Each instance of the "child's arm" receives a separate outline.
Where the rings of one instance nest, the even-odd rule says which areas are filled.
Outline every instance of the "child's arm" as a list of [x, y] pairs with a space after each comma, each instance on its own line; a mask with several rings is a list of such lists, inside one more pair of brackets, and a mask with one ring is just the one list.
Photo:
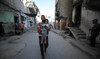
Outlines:
[[50, 28], [48, 27], [46, 27], [47, 31], [50, 31]]
[[50, 31], [50, 28], [48, 26], [44, 27], [48, 30], [46, 31]]

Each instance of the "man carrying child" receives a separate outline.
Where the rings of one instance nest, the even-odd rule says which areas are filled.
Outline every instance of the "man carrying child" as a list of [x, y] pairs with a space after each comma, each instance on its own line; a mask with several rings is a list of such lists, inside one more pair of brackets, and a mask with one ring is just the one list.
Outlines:
[[[42, 15], [41, 18], [42, 22], [38, 23], [38, 27], [39, 39], [40, 49], [42, 57], [43, 58], [44, 58], [43, 55], [43, 49], [42, 51], [43, 47], [43, 43], [45, 43], [45, 53], [48, 46], [48, 35], [50, 30], [49, 26], [48, 22], [49, 23], [47, 19], [46, 20], [44, 15]], [[44, 37], [45, 39], [43, 42]]]

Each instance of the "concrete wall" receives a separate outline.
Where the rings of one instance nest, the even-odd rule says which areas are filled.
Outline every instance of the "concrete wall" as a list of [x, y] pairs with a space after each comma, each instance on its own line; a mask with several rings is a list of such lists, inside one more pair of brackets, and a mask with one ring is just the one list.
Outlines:
[[66, 21], [67, 19], [66, 18], [62, 18], [60, 21], [60, 30], [65, 30], [66, 28]]
[[55, 28], [58, 29], [59, 29], [58, 26], [59, 28], [59, 24], [57, 20], [55, 20]]
[[[18, 10], [21, 10], [22, 12], [26, 12], [25, 6], [23, 2], [20, 0], [3, 0], [3, 1], [5, 4], [10, 6]], [[3, 6], [3, 8], [4, 8], [4, 7]]]
[[[5, 33], [14, 32], [14, 27], [15, 29], [14, 25], [14, 16], [15, 16], [19, 17], [19, 21], [21, 24], [21, 15], [24, 14], [19, 12], [21, 9], [21, 12], [26, 12], [26, 9], [23, 3], [23, 2], [20, 1], [22, 0], [4, 0], [0, 1], [0, 11], [4, 11], [0, 13], [0, 18], [3, 18], [1, 19], [0, 20], [2, 22], [7, 22], [9, 23], [4, 25], [3, 23], [3, 25], [5, 32]], [[12, 22], [13, 24], [11, 24]]]
[[72, 14], [72, 6], [73, 0], [59, 0], [58, 2], [59, 12], [60, 10], [60, 15], [64, 16], [62, 17], [67, 17], [71, 18]]
[[[72, 19], [72, 8], [73, 8], [73, 0], [58, 0], [58, 1], [56, 1], [56, 7], [58, 12], [59, 11], [60, 12], [60, 16], [63, 16], [64, 18], [67, 18], [68, 21], [65, 22], [66, 23], [66, 26], [68, 25], [68, 21], [69, 21], [70, 24], [70, 21]], [[58, 24], [60, 28], [61, 26], [60, 24]], [[57, 2], [58, 2], [58, 3]]]
[[[5, 11], [0, 11], [0, 22], [3, 22], [7, 24], [3, 24], [3, 26], [5, 31], [5, 33], [14, 32], [14, 16], [12, 12], [8, 12], [8, 11], [5, 12]], [[6, 23], [7, 22], [7, 23]]]
[[[99, 24], [100, 22], [100, 12], [98, 11], [94, 11], [88, 10], [84, 7], [82, 7], [82, 11], [81, 20], [81, 25], [80, 26], [81, 30], [83, 30], [88, 36], [89, 32], [89, 28], [91, 28], [93, 26], [92, 21], [92, 20], [96, 18], [97, 19], [99, 20]], [[100, 39], [100, 35], [99, 34], [98, 39]]]

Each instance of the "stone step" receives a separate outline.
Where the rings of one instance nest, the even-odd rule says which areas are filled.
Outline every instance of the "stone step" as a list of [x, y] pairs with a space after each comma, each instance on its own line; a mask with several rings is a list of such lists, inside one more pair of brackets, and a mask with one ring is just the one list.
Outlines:
[[86, 34], [81, 30], [75, 27], [69, 27], [69, 29], [73, 35], [76, 39], [86, 39]]
[[87, 34], [80, 32], [82, 33], [78, 33], [77, 35], [85, 35]]

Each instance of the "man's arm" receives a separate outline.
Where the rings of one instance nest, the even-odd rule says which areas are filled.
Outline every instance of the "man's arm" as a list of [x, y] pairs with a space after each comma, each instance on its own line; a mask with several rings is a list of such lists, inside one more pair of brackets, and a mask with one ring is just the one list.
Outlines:
[[46, 29], [49, 31], [50, 31], [50, 28]]
[[96, 30], [96, 28], [92, 28], [88, 30], [91, 30], [89, 31]]
[[38, 22], [37, 32], [40, 34], [41, 34], [41, 27]]

